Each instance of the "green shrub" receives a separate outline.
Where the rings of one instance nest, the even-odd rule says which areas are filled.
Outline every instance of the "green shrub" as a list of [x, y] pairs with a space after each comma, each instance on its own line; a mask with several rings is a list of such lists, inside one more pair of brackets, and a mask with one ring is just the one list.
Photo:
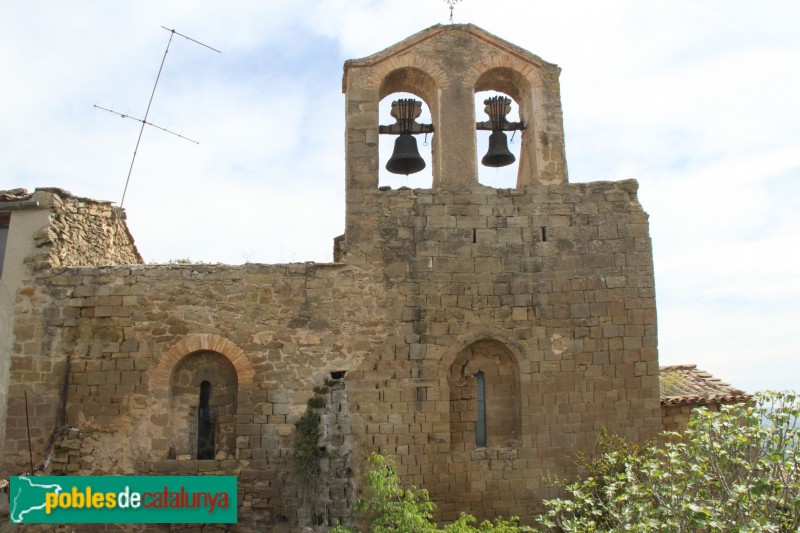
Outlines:
[[719, 413], [704, 408], [695, 410], [684, 434], [668, 433], [662, 445], [650, 445], [633, 451], [621, 440], [590, 465], [587, 476], [564, 487], [573, 498], [545, 501], [549, 511], [538, 518], [540, 525], [553, 530], [582, 532], [589, 531], [797, 531], [800, 526], [800, 398], [794, 393], [759, 393], [753, 403], [721, 406]]
[[[370, 533], [388, 533], [392, 532], [413, 533], [422, 533], [443, 531], [450, 533], [516, 533], [534, 530], [520, 525], [515, 517], [510, 520], [497, 519], [493, 522], [485, 521], [476, 527], [476, 520], [472, 515], [462, 514], [456, 522], [440, 529], [433, 520], [433, 512], [435, 505], [430, 499], [428, 491], [414, 487], [404, 488], [397, 473], [394, 458], [373, 453], [368, 460], [369, 468], [363, 476], [370, 496], [357, 500], [355, 511], [370, 523]], [[345, 533], [356, 531], [340, 526], [331, 530], [336, 533]]]

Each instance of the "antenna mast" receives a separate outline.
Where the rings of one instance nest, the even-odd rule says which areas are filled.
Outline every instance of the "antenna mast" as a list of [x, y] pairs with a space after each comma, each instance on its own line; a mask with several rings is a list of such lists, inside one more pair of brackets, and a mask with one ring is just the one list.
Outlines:
[[94, 107], [117, 115], [123, 118], [130, 118], [141, 123], [140, 131], [138, 136], [120, 204], [121, 208], [123, 205], [138, 150], [143, 134], [145, 126], [149, 125], [161, 130], [167, 132], [199, 145], [199, 142], [147, 121], [156, 90], [173, 37], [177, 35], [211, 50], [218, 53], [222, 52], [205, 44], [180, 33], [175, 30], [160, 26], [171, 33], [167, 44], [157, 75], [145, 113], [144, 118], [140, 119], [123, 114], [113, 110], [96, 105]]

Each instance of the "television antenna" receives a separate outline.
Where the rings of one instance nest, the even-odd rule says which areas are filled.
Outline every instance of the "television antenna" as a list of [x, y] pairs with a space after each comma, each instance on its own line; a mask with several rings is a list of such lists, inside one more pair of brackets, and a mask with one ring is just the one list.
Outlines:
[[220, 54], [221, 51], [180, 33], [175, 30], [160, 26], [171, 33], [167, 44], [149, 100], [144, 117], [140, 119], [126, 114], [120, 113], [114, 110], [95, 105], [93, 107], [115, 114], [123, 118], [129, 118], [141, 123], [141, 126], [133, 154], [120, 205], [121, 208], [123, 205], [135, 161], [143, 134], [144, 128], [148, 125], [199, 145], [199, 142], [147, 121], [157, 87], [169, 49], [175, 35], [179, 36]]

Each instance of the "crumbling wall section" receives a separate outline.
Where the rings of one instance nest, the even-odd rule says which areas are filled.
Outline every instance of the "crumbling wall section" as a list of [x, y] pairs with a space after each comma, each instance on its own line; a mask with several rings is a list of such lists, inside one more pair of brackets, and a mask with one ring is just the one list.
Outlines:
[[[8, 267], [3, 274], [1, 303], [11, 317], [7, 324], [11, 333], [5, 338], [10, 346], [6, 364], [0, 364], [0, 374], [4, 374], [8, 365], [7, 381], [0, 375], [0, 400], [7, 399], [5, 416], [4, 453], [11, 457], [2, 463], [9, 469], [8, 475], [21, 473], [22, 465], [15, 459], [28, 450], [27, 427], [30, 418], [32, 447], [36, 448], [33, 462], [36, 469], [46, 461], [59, 428], [63, 409], [61, 398], [66, 359], [60, 343], [64, 321], [63, 311], [52, 308], [52, 292], [57, 291], [62, 281], [51, 269], [61, 265], [116, 264], [143, 263], [124, 221], [124, 212], [109, 203], [77, 197], [62, 189], [40, 188], [31, 193], [18, 189], [9, 209], [13, 208], [7, 258]], [[112, 340], [116, 333], [106, 332], [99, 337], [102, 342]], [[23, 201], [30, 204], [20, 211], [14, 206]], [[32, 460], [29, 456], [25, 462], [28, 471]]]
[[36, 234], [37, 246], [50, 246], [50, 262], [54, 267], [104, 265], [140, 264], [144, 262], [137, 249], [125, 222], [126, 215], [123, 209], [112, 206], [110, 202], [78, 197], [62, 189], [50, 188], [37, 188], [33, 198], [43, 198], [43, 203], [51, 208], [51, 221], [49, 226]]

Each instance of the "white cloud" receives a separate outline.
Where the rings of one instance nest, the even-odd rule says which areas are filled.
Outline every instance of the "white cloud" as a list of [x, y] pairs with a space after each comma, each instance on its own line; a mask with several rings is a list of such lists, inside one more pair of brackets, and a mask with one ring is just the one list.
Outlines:
[[[221, 56], [180, 38], [171, 45], [150, 120], [201, 141], [198, 146], [154, 130], [145, 131], [126, 202], [130, 225], [146, 258], [157, 260], [184, 257], [213, 262], [330, 261], [331, 239], [342, 232], [344, 218], [341, 65], [346, 58], [368, 56], [432, 24], [448, 22], [448, 5], [440, 0], [318, 0], [306, 3], [251, 0], [228, 5], [210, 1], [29, 2], [0, 4], [0, 117], [0, 173], [3, 187], [61, 186], [81, 195], [119, 201], [139, 125], [91, 108], [94, 103], [136, 115], [143, 114], [169, 36], [161, 24], [222, 50]], [[800, 317], [794, 303], [800, 295], [798, 268], [800, 105], [800, 36], [796, 29], [800, 5], [789, 0], [761, 3], [727, 0], [531, 2], [527, 0], [466, 0], [455, 5], [455, 22], [472, 22], [562, 67], [561, 83], [571, 181], [639, 178], [641, 203], [652, 217], [662, 362], [694, 362], [744, 388], [800, 387], [793, 334]]]

